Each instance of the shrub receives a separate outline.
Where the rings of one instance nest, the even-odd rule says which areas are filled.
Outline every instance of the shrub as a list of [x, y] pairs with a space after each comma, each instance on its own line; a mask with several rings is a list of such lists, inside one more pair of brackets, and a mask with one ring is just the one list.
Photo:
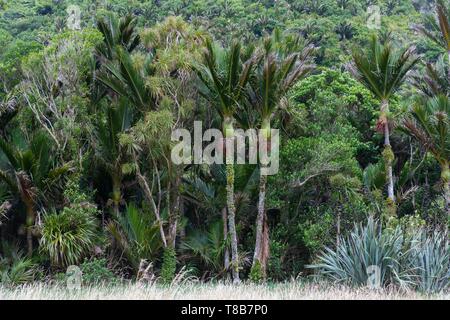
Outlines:
[[107, 260], [103, 258], [99, 259], [95, 259], [83, 262], [80, 266], [82, 273], [82, 278], [83, 284], [92, 285], [105, 284], [109, 284], [113, 285], [118, 283], [118, 278], [111, 269], [108, 268], [107, 264]]
[[53, 212], [44, 216], [42, 231], [42, 237], [40, 243], [41, 250], [49, 256], [52, 265], [60, 267], [66, 267], [70, 265], [77, 264], [85, 257], [95, 244], [96, 238], [96, 229], [97, 225], [95, 217], [96, 210], [92, 207], [80, 205], [72, 207], [66, 207], [59, 213]]
[[287, 251], [287, 244], [281, 241], [273, 238], [278, 235], [275, 232], [273, 237], [270, 240], [270, 256], [268, 262], [268, 276], [270, 280], [279, 280], [286, 276], [283, 268], [285, 264], [284, 261], [284, 256]]
[[261, 265], [261, 264], [257, 259], [255, 263], [253, 266], [252, 265], [249, 276], [250, 280], [256, 283], [257, 283], [261, 282], [264, 278], [263, 271]]

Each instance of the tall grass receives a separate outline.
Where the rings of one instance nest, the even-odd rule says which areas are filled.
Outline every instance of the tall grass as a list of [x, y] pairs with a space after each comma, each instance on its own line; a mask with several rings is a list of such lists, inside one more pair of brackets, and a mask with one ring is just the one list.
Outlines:
[[115, 286], [97, 286], [83, 287], [78, 290], [69, 290], [62, 286], [54, 286], [38, 283], [11, 288], [0, 288], [0, 300], [13, 299], [40, 299], [63, 300], [75, 300], [82, 299], [95, 300], [99, 299], [104, 300], [126, 300], [130, 299], [143, 300], [179, 300], [183, 299], [204, 300], [233, 300], [237, 299], [254, 300], [354, 300], [362, 299], [369, 300], [426, 299], [450, 299], [449, 294], [436, 294], [432, 295], [409, 291], [401, 291], [393, 289], [377, 290], [370, 290], [366, 288], [356, 288], [340, 285], [334, 285], [327, 283], [306, 283], [298, 281], [291, 281], [286, 283], [272, 284], [265, 284], [244, 283], [236, 286], [230, 283], [211, 283], [187, 282], [172, 286], [160, 286], [153, 284], [136, 283], [127, 285]]

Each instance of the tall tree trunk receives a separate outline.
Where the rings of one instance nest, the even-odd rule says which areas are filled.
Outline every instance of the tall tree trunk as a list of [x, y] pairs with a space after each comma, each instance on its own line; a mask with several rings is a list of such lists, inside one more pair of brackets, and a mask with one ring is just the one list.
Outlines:
[[228, 148], [228, 145], [232, 145], [234, 142], [234, 138], [233, 117], [225, 117], [224, 119], [223, 130], [225, 134], [226, 142], [226, 175], [227, 183], [226, 187], [227, 197], [228, 221], [228, 225], [231, 242], [231, 264], [233, 279], [233, 283], [240, 283], [239, 274], [239, 268], [238, 249], [236, 229], [235, 218], [234, 186], [234, 152], [234, 148]]
[[33, 231], [32, 229], [34, 224], [35, 218], [35, 214], [34, 207], [33, 203], [27, 200], [25, 203], [26, 209], [26, 227], [27, 247], [27, 252], [29, 257], [33, 256], [32, 255], [33, 249]]
[[140, 168], [137, 161], [137, 157], [134, 153], [133, 158], [134, 156], [134, 162], [136, 166], [136, 175], [138, 179], [138, 182], [141, 187], [144, 191], [144, 193], [147, 199], [152, 207], [153, 210], [159, 227], [161, 239], [163, 243], [163, 247], [167, 249], [167, 241], [163, 226], [163, 222], [160, 215], [159, 206], [154, 202], [152, 191], [145, 176], [141, 174]]
[[179, 188], [181, 183], [181, 176], [177, 174], [174, 184], [173, 188], [175, 200], [173, 204], [173, 207], [171, 211], [171, 216], [169, 219], [169, 235], [168, 239], [169, 245], [173, 248], [175, 248], [177, 233], [178, 222], [180, 217], [182, 214], [181, 210], [182, 204], [181, 206], [182, 199]]
[[[227, 217], [227, 209], [225, 206], [222, 210], [223, 229], [223, 233], [224, 241], [226, 241], [228, 236]], [[227, 271], [230, 265], [230, 258], [229, 247], [227, 243], [224, 252], [224, 269]]]
[[448, 77], [450, 80], [450, 50], [447, 51], [448, 59], [449, 68], [448, 71]]
[[112, 194], [113, 210], [115, 215], [118, 216], [119, 214], [119, 209], [121, 197], [121, 179], [119, 175], [115, 174], [114, 174], [112, 178]]
[[336, 245], [338, 248], [340, 244], [341, 228], [341, 206], [339, 205], [337, 209], [337, 216], [336, 229], [337, 227], [336, 234]]
[[443, 190], [445, 202], [445, 208], [448, 215], [450, 218], [450, 173], [449, 164], [448, 162], [444, 162], [441, 169], [441, 179], [443, 186]]
[[395, 205], [394, 189], [394, 185], [392, 169], [392, 164], [394, 160], [394, 156], [390, 142], [389, 122], [388, 119], [387, 114], [389, 111], [389, 105], [387, 100], [382, 102], [381, 110], [382, 116], [385, 117], [384, 124], [384, 148], [383, 155], [385, 164], [387, 180], [388, 180], [388, 198], [392, 205]]
[[[269, 251], [268, 234], [269, 236], [265, 207], [267, 176], [260, 173], [259, 189], [258, 212], [256, 222], [256, 234], [255, 247], [252, 268], [258, 267], [259, 263], [262, 278], [265, 279], [266, 275], [266, 267]], [[262, 119], [261, 128], [261, 137], [266, 141], [261, 141], [266, 148], [269, 148], [270, 131], [271, 127], [270, 122], [270, 117]]]
[[264, 219], [265, 213], [265, 203], [266, 191], [267, 175], [260, 175], [259, 190], [258, 210], [256, 222], [256, 237], [254, 254], [252, 267], [254, 267], [259, 263], [263, 272], [262, 276], [265, 278], [265, 274], [264, 270], [266, 270], [265, 262], [260, 258], [262, 258], [263, 240]]
[[233, 279], [233, 283], [240, 283], [239, 274], [238, 247], [237, 246], [237, 237], [235, 221], [235, 214], [234, 191], [234, 164], [226, 164], [226, 168], [227, 184], [226, 188], [227, 194], [228, 221], [229, 232], [231, 240], [231, 256], [232, 260], [231, 263]]

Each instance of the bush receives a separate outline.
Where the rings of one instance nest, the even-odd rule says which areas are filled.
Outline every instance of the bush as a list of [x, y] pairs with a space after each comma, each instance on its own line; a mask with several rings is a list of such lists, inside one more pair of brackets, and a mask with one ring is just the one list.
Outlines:
[[108, 268], [107, 264], [107, 260], [102, 258], [103, 259], [95, 259], [88, 261], [83, 262], [80, 266], [82, 273], [82, 278], [83, 284], [89, 285], [93, 285], [104, 284], [113, 285], [118, 284], [119, 280], [112, 270]]
[[287, 251], [287, 244], [273, 238], [277, 235], [274, 231], [274, 236], [270, 240], [270, 254], [268, 262], [268, 276], [270, 280], [279, 280], [286, 276], [283, 268], [285, 264], [284, 260], [284, 256]]
[[258, 283], [264, 280], [263, 270], [261, 264], [257, 259], [255, 263], [251, 268], [249, 276], [250, 280], [256, 283]]
[[93, 247], [96, 240], [96, 229], [97, 225], [95, 217], [96, 210], [88, 205], [77, 205], [73, 207], [66, 207], [59, 213], [53, 212], [44, 216], [42, 231], [42, 237], [40, 243], [40, 247], [42, 251], [49, 256], [52, 265], [59, 267], [66, 267], [70, 265], [78, 264], [82, 258], [86, 256]]

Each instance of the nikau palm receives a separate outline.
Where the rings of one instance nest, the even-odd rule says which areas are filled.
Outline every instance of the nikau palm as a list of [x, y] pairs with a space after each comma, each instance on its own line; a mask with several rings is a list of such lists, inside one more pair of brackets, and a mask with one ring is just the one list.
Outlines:
[[117, 106], [112, 106], [107, 109], [106, 114], [106, 121], [100, 121], [97, 125], [95, 146], [96, 158], [102, 167], [107, 171], [110, 176], [112, 184], [112, 194], [111, 198], [114, 212], [118, 216], [120, 203], [122, 198], [121, 194], [123, 173], [122, 175], [122, 167], [125, 162], [125, 152], [119, 142], [119, 135], [131, 127], [131, 110], [126, 99], [121, 99]]
[[[222, 122], [222, 128], [228, 146], [234, 142], [234, 114], [243, 97], [244, 89], [249, 79], [254, 62], [251, 58], [246, 62], [241, 56], [241, 44], [238, 42], [233, 42], [230, 48], [226, 50], [215, 46], [212, 41], [206, 40], [203, 64], [198, 67], [198, 74], [203, 86], [200, 90], [201, 94], [211, 102], [221, 116]], [[233, 279], [235, 283], [239, 282], [239, 267], [235, 215], [234, 184], [234, 154], [230, 154], [230, 151], [227, 147], [226, 165], [227, 187], [226, 185], [229, 232], [231, 240], [232, 269]]]
[[99, 80], [101, 83], [121, 97], [125, 97], [131, 102], [134, 107], [143, 112], [155, 109], [155, 103], [154, 94], [151, 89], [146, 83], [146, 78], [152, 75], [154, 71], [151, 67], [151, 56], [145, 63], [141, 71], [133, 63], [132, 57], [127, 51], [120, 47], [116, 47], [116, 60], [104, 64], [104, 70], [99, 76]]
[[[312, 55], [314, 51], [314, 46], [304, 44], [301, 38], [297, 37], [287, 37], [281, 41], [279, 32], [274, 32], [273, 36], [265, 40], [261, 57], [259, 59], [259, 63], [254, 76], [251, 82], [251, 87], [247, 96], [250, 107], [256, 109], [260, 117], [260, 122], [262, 137], [268, 142], [271, 136], [271, 122], [288, 90], [300, 79], [306, 76], [314, 67], [312, 59]], [[258, 211], [256, 222], [256, 233], [255, 248], [253, 260], [253, 268], [261, 268], [262, 276], [265, 277], [268, 254], [268, 229], [264, 228], [265, 212], [265, 201], [267, 177], [263, 172], [260, 175], [259, 192]], [[280, 46], [281, 42], [286, 46]]]
[[0, 149], [6, 157], [8, 161], [6, 170], [0, 169], [0, 181], [3, 180], [9, 187], [12, 193], [18, 195], [25, 206], [26, 212], [26, 232], [28, 251], [28, 255], [31, 255], [33, 250], [33, 228], [37, 213], [37, 205], [40, 197], [45, 197], [47, 193], [50, 189], [61, 176], [69, 170], [69, 166], [53, 167], [53, 160], [51, 156], [50, 140], [43, 134], [37, 134], [30, 142], [28, 148], [21, 150], [17, 148], [0, 137]]
[[383, 153], [386, 169], [388, 185], [388, 199], [390, 205], [395, 206], [394, 189], [392, 166], [394, 160], [394, 156], [390, 142], [389, 115], [389, 101], [395, 93], [401, 86], [407, 77], [409, 73], [418, 61], [418, 57], [414, 53], [414, 47], [409, 47], [402, 49], [395, 49], [388, 40], [382, 45], [377, 37], [373, 36], [371, 40], [369, 50], [362, 50], [353, 52], [353, 61], [348, 65], [348, 69], [353, 76], [366, 87], [381, 101], [380, 110], [381, 113], [377, 125], [377, 130], [384, 132], [384, 149]]
[[121, 19], [119, 19], [113, 15], [109, 15], [97, 21], [97, 28], [102, 33], [104, 40], [102, 45], [98, 49], [98, 53], [106, 59], [113, 61], [117, 47], [120, 46], [128, 52], [132, 52], [140, 43], [140, 36], [137, 34], [136, 29], [137, 19], [130, 15], [125, 16]]
[[445, 201], [446, 211], [450, 217], [450, 171], [449, 167], [450, 151], [450, 99], [446, 96], [440, 95], [433, 98], [422, 99], [412, 107], [411, 114], [403, 123], [404, 130], [416, 139], [432, 154], [439, 164], [441, 168], [441, 180]]
[[443, 95], [450, 96], [450, 64], [446, 64], [443, 58], [443, 55], [441, 55], [434, 64], [428, 63], [426, 64], [424, 72], [418, 72], [413, 76], [412, 83], [420, 92], [422, 96], [433, 97], [439, 95]]
[[424, 35], [439, 46], [446, 51], [450, 63], [450, 9], [446, 7], [443, 0], [436, 0], [435, 11], [436, 9], [436, 15], [430, 15], [426, 16], [426, 24], [431, 27], [429, 29], [423, 25], [415, 25], [413, 28], [420, 33]]

